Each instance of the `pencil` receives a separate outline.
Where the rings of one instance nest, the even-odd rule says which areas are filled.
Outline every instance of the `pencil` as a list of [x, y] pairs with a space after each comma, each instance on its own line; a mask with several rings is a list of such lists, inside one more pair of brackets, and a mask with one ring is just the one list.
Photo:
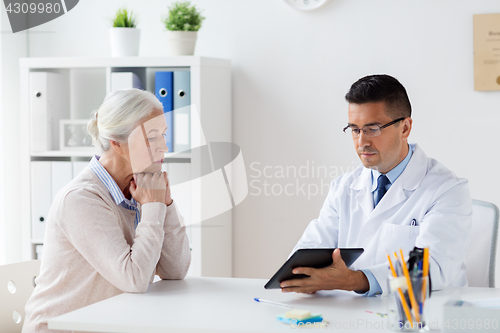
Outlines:
[[[413, 328], [413, 324], [410, 311], [405, 299], [402, 291], [401, 288], [398, 288], [398, 291], [401, 301], [405, 314], [408, 319], [408, 320], [410, 323], [412, 328]], [[396, 272], [389, 254], [387, 254], [387, 256], [391, 271], [394, 278], [396, 278], [398, 277]]]
[[426, 284], [428, 276], [429, 270], [429, 249], [427, 246], [425, 249], [424, 247], [423, 267], [423, 278], [424, 276], [422, 287], [422, 307], [423, 305], [425, 300], [426, 294]]
[[[402, 264], [403, 272], [406, 278], [408, 286], [408, 294], [409, 296], [412, 309], [413, 309], [417, 324], [418, 323], [420, 323], [419, 307], [414, 294], [411, 280], [409, 274], [408, 269], [404, 260], [403, 250], [401, 248], [400, 250], [401, 260]], [[397, 253], [396, 256], [397, 258]]]

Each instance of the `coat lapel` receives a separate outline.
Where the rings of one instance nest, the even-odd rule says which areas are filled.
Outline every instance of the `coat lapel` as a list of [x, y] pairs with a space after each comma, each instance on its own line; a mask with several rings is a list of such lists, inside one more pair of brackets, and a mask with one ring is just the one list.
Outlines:
[[403, 191], [402, 180], [400, 176], [386, 193], [375, 208], [369, 218], [374, 218], [383, 212], [387, 211], [399, 204], [407, 199], [405, 191]]
[[371, 192], [371, 169], [363, 168], [359, 175], [352, 183], [350, 187], [355, 193], [353, 193], [356, 200], [361, 207], [366, 217], [370, 215], [374, 209], [373, 195]]
[[357, 191], [355, 197], [368, 218], [365, 224], [369, 223], [370, 221], [377, 220], [376, 217], [383, 213], [388, 211], [402, 202], [407, 200], [408, 198], [420, 185], [427, 172], [427, 157], [423, 151], [416, 144], [412, 156], [407, 166], [401, 175], [387, 192], [376, 207], [374, 209], [373, 196], [371, 192], [371, 170], [364, 168], [359, 177], [352, 183], [351, 188]]

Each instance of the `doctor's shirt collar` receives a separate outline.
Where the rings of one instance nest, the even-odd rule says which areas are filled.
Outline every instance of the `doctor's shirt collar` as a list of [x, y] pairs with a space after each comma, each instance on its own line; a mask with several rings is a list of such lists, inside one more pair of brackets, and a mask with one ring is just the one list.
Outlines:
[[[403, 172], [408, 164], [413, 154], [413, 150], [411, 145], [408, 145], [408, 152], [406, 157], [395, 167], [385, 174], [390, 182], [389, 188], [399, 177]], [[381, 174], [379, 171], [371, 169], [371, 175], [372, 185], [371, 192], [375, 191], [377, 187], [377, 182], [378, 178]]]

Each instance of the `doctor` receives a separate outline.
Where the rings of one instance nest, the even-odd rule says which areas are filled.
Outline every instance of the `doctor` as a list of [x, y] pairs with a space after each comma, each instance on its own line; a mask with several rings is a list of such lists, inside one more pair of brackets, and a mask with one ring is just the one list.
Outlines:
[[370, 296], [387, 293], [388, 264], [386, 254], [402, 248], [406, 256], [415, 247], [430, 247], [430, 269], [433, 290], [437, 290], [449, 286], [467, 286], [464, 261], [471, 225], [472, 205], [467, 180], [460, 178], [434, 159], [427, 157], [418, 145], [407, 143], [412, 127], [411, 107], [405, 88], [393, 77], [386, 75], [374, 75], [362, 78], [353, 84], [345, 97], [348, 102], [348, 124], [343, 131], [352, 136], [355, 149], [363, 165], [333, 180], [327, 197], [318, 217], [310, 223], [292, 253], [301, 248], [349, 248], [361, 247], [366, 250], [349, 269], [342, 260], [338, 249], [333, 252], [333, 265], [320, 269], [301, 267], [294, 269], [294, 274], [307, 274], [308, 278], [283, 281], [281, 285], [283, 292], [311, 293], [320, 290], [351, 290]]

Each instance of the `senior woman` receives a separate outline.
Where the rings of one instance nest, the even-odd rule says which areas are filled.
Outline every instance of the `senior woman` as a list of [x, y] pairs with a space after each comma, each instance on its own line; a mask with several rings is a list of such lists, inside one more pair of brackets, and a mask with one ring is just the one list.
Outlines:
[[168, 151], [163, 137], [167, 129], [161, 103], [151, 93], [135, 89], [130, 89], [110, 93], [88, 124], [88, 130], [92, 137], [95, 145], [102, 149], [102, 157], [94, 156], [87, 167], [56, 195], [48, 216], [44, 242], [44, 252], [40, 274], [35, 281], [36, 287], [26, 306], [26, 317], [23, 332], [48, 332], [47, 321], [51, 318], [125, 292], [145, 292], [156, 274], [162, 279], [184, 279], [190, 263], [190, 250], [183, 220], [170, 196], [167, 174], [160, 171], [164, 153]]

